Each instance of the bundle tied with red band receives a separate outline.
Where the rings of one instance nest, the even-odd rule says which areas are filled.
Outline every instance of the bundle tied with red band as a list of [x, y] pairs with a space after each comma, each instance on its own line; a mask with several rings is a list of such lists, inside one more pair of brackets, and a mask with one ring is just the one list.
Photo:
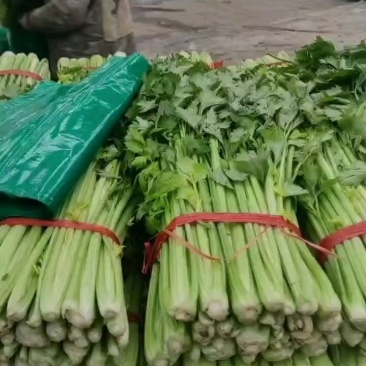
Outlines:
[[319, 262], [323, 264], [342, 301], [344, 308], [343, 322], [341, 330], [342, 339], [345, 344], [350, 347], [358, 347], [361, 349], [365, 349], [366, 317], [366, 305], [363, 294], [364, 288], [363, 284], [364, 276], [364, 263], [360, 264], [364, 258], [363, 242], [366, 235], [366, 221], [362, 221], [334, 231], [322, 239], [319, 245], [324, 249], [337, 254], [331, 258], [326, 252], [319, 252]]
[[[299, 342], [299, 347], [305, 352], [315, 352], [313, 347], [327, 348], [322, 335], [337, 333], [341, 322], [339, 301], [316, 260], [310, 253], [306, 260], [313, 270], [308, 273], [311, 286], [315, 286], [314, 273], [315, 267], [319, 268], [320, 280], [325, 291], [320, 296], [330, 296], [314, 316], [319, 316], [318, 321], [313, 323], [312, 316], [314, 311], [310, 306], [297, 303], [298, 311], [288, 305], [269, 301], [262, 305], [262, 313], [257, 313], [253, 306], [252, 298], [248, 296], [259, 279], [261, 273], [255, 274], [255, 278], [246, 277], [238, 278], [237, 281], [247, 281], [246, 285], [241, 282], [231, 282], [228, 292], [228, 297], [233, 310], [229, 313], [223, 312], [224, 300], [217, 297], [217, 284], [215, 280], [218, 270], [226, 268], [227, 280], [234, 281], [230, 274], [237, 265], [239, 271], [253, 275], [256, 263], [251, 261], [256, 250], [264, 254], [266, 250], [268, 235], [279, 233], [290, 242], [279, 242], [278, 246], [288, 246], [292, 257], [298, 251], [304, 254], [307, 246], [324, 255], [333, 255], [332, 251], [326, 249], [303, 238], [298, 227], [281, 216], [261, 213], [210, 213], [201, 212], [184, 214], [172, 220], [166, 228], [157, 235], [153, 245], [145, 243], [144, 274], [152, 270], [147, 310], [147, 322], [157, 316], [152, 314], [159, 309], [160, 317], [175, 324], [175, 332], [183, 332], [178, 323], [191, 324], [193, 341], [201, 347], [204, 353], [208, 352], [206, 344], [214, 343], [216, 339], [225, 339], [228, 348], [232, 338], [239, 343], [239, 347], [243, 350], [243, 357], [248, 359], [261, 353], [267, 358], [288, 357], [294, 351], [273, 350], [267, 344], [267, 336], [271, 333], [270, 329], [283, 329], [290, 334], [292, 342]], [[158, 304], [152, 305], [155, 297], [165, 305], [168, 298], [159, 291], [173, 285], [169, 276], [182, 276], [185, 269], [179, 265], [179, 259], [167, 254], [176, 247], [182, 247], [190, 261], [187, 261], [192, 278], [191, 287], [196, 283], [201, 291], [205, 291], [206, 284], [196, 281], [211, 277], [212, 287], [207, 288], [208, 294], [202, 293], [202, 300], [198, 298], [198, 311], [197, 318], [191, 318], [189, 313], [169, 307], [165, 308]], [[229, 226], [237, 225], [241, 226], [254, 225], [258, 226], [257, 234], [247, 241], [236, 244], [237, 249], [228, 256], [218, 257], [201, 249], [201, 244], [175, 232], [183, 228], [187, 235], [190, 229], [205, 228], [205, 223]], [[241, 299], [234, 297], [232, 290], [240, 291]], [[290, 262], [281, 262], [285, 272], [287, 265], [291, 266]], [[189, 349], [182, 334], [180, 342]], [[193, 266], [194, 262], [200, 267], [197, 273]], [[330, 342], [339, 342], [336, 336], [334, 341], [330, 338]], [[292, 291], [289, 283], [288, 291]], [[201, 304], [204, 299], [207, 304]], [[227, 347], [226, 352], [230, 352]]]
[[37, 81], [42, 81], [43, 79], [44, 78], [40, 75], [34, 72], [22, 70], [18, 70], [14, 69], [15, 70], [1, 70], [0, 72], [0, 76], [7, 76], [9, 75], [20, 76], [33, 79]]
[[298, 228], [290, 225], [284, 218], [297, 225], [297, 205], [307, 192], [296, 179], [302, 163], [297, 160], [305, 154], [304, 144], [296, 144], [297, 130], [302, 103], [290, 95], [283, 82], [276, 83], [280, 73], [271, 69], [238, 67], [213, 69], [180, 57], [155, 60], [141, 92], [129, 112], [130, 125], [126, 137], [126, 147], [144, 199], [138, 210], [138, 215], [145, 220], [149, 232], [157, 235], [154, 245], [147, 244], [144, 272], [151, 271], [145, 326], [145, 353], [149, 364], [174, 364], [182, 354], [199, 354], [213, 361], [228, 359], [239, 355], [244, 362], [250, 364], [263, 358], [269, 362], [281, 361], [291, 357], [296, 350], [312, 357], [327, 351], [328, 344], [338, 343], [341, 318], [341, 303], [330, 282], [311, 250], [314, 245], [300, 237]]
[[[242, 252], [247, 250], [258, 241], [261, 236], [265, 234], [266, 230], [270, 227], [278, 228], [286, 235], [300, 240], [323, 255], [333, 255], [333, 252], [309, 241], [302, 237], [300, 229], [296, 226], [281, 216], [257, 213], [203, 213], [198, 213], [186, 214], [176, 218], [161, 232], [156, 236], [153, 246], [150, 242], [145, 243], [145, 255], [143, 269], [143, 273], [147, 273], [151, 270], [154, 263], [158, 258], [162, 245], [167, 244], [170, 238], [175, 240], [177, 244], [182, 245], [192, 252], [205, 259], [215, 261], [231, 260], [239, 256]], [[247, 224], [249, 223], [263, 225], [264, 229], [260, 234], [251, 241], [245, 244], [242, 248], [235, 252], [231, 258], [220, 258], [214, 257], [201, 251], [192, 243], [188, 242], [174, 233], [175, 229], [180, 226], [204, 223], [204, 222], [215, 223], [240, 223]]]
[[[329, 253], [334, 254], [334, 249], [339, 245], [343, 245], [347, 241], [354, 238], [359, 237], [366, 235], [366, 222], [364, 221], [359, 223], [345, 227], [334, 232], [327, 236], [320, 242], [320, 246], [324, 251], [319, 252], [319, 260], [323, 265], [327, 261]], [[342, 258], [336, 257], [341, 260]]]
[[76, 229], [74, 230], [88, 231], [92, 233], [97, 233], [101, 235], [110, 238], [117, 246], [122, 246], [122, 243], [114, 231], [105, 226], [94, 224], [69, 220], [44, 220], [28, 218], [8, 218], [0, 221], [0, 226], [27, 226], [45, 228]]
[[121, 163], [115, 159], [102, 160], [116, 150], [110, 146], [102, 151], [101, 158], [91, 164], [70, 195], [54, 221], [26, 218], [8, 218], [0, 222], [0, 256], [4, 262], [0, 269], [0, 275], [3, 279], [0, 291], [0, 304], [4, 311], [3, 320], [0, 324], [0, 336], [10, 333], [15, 335], [19, 344], [30, 349], [54, 346], [55, 351], [63, 350], [68, 361], [77, 364], [81, 363], [87, 357], [108, 357], [108, 352], [100, 349], [101, 338], [106, 339], [117, 357], [127, 345], [129, 337], [129, 325], [138, 322], [136, 308], [126, 309], [121, 262], [122, 244], [129, 223], [136, 206], [133, 188], [128, 180], [119, 178]]
[[216, 61], [211, 64], [211, 67], [214, 69], [219, 69], [223, 67], [224, 67], [224, 61], [222, 60], [218, 61]]
[[[42, 81], [48, 81], [51, 79], [48, 60], [46, 59], [40, 59], [33, 53], [23, 52], [25, 53], [15, 53], [8, 51], [1, 54], [0, 59], [1, 68], [0, 73], [0, 99], [13, 99], [28, 92], [36, 86]], [[6, 119], [6, 114], [3, 112], [3, 119]]]

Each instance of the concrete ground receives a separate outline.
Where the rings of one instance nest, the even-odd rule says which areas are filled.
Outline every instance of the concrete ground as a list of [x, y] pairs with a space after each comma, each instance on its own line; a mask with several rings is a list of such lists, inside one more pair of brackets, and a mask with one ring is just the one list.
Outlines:
[[183, 50], [192, 49], [210, 52], [215, 59], [224, 59], [230, 64], [244, 59], [263, 55], [266, 51], [277, 52], [282, 50], [290, 52], [313, 40], [318, 35], [341, 44], [355, 44], [366, 38], [366, 3], [360, 2], [344, 2], [340, 0], [159, 0], [132, 0], [133, 13], [136, 24], [135, 29], [139, 50], [149, 56]]

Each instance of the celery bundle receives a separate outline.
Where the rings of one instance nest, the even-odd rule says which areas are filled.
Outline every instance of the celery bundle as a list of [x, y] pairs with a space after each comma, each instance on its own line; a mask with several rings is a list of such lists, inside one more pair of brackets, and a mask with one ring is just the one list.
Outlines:
[[[99, 55], [95, 55], [89, 58], [70, 58], [62, 57], [58, 62], [58, 76], [60, 83], [67, 84], [74, 83], [79, 81], [83, 79], [96, 69], [102, 66], [110, 56], [106, 58]], [[180, 56], [191, 60], [195, 62], [200, 61], [205, 62], [210, 65], [213, 61], [209, 54], [204, 52], [200, 54], [196, 52], [189, 53], [184, 51], [180, 51]], [[116, 52], [113, 56], [120, 57], [126, 57], [126, 54], [122, 52]], [[165, 59], [165, 56], [161, 56], [160, 59]]]
[[[35, 54], [31, 54], [27, 55], [23, 53], [17, 54], [7, 51], [0, 56], [0, 73], [3, 71], [18, 70], [31, 72], [40, 76], [44, 80], [48, 81], [50, 78], [49, 64], [46, 59], [40, 60], [38, 58]], [[8, 99], [13, 98], [31, 89], [40, 82], [31, 76], [28, 77], [14, 74], [12, 75], [0, 75], [0, 99]]]
[[[173, 56], [153, 61], [152, 69], [139, 96], [127, 116], [132, 122], [125, 139], [129, 166], [137, 172], [139, 185], [145, 198], [138, 211], [138, 216], [146, 218], [146, 226], [153, 234], [164, 230], [173, 219], [187, 213], [204, 212], [260, 213], [283, 216], [296, 225], [296, 199], [307, 192], [294, 183], [297, 146], [293, 144], [296, 134], [298, 107], [292, 94], [274, 80], [275, 75], [247, 74], [240, 70], [213, 70], [204, 62], [195, 62], [183, 56]], [[289, 235], [287, 230], [255, 224], [223, 224], [198, 223], [177, 228], [167, 243], [163, 244], [159, 257], [152, 270], [145, 326], [145, 353], [149, 364], [157, 366], [173, 365], [185, 352], [192, 361], [198, 361], [203, 354], [210, 361], [224, 360], [239, 354], [244, 363], [254, 362], [260, 355], [269, 362], [280, 361], [291, 357], [296, 349], [306, 356], [313, 357], [323, 354], [329, 344], [336, 344], [340, 342], [341, 304], [328, 279], [306, 245], [300, 240]], [[212, 261], [188, 250], [181, 243], [182, 238], [207, 255], [227, 260]], [[247, 243], [253, 243], [249, 249], [242, 250]]]
[[[364, 44], [349, 50], [337, 51], [332, 44], [319, 39], [315, 43], [299, 51], [291, 70], [287, 70], [282, 79], [287, 79], [289, 71], [296, 74], [296, 84], [303, 90], [297, 94], [297, 101], [302, 106], [303, 126], [299, 126], [295, 143], [303, 148], [297, 157], [298, 175], [297, 182], [309, 193], [300, 199], [306, 215], [305, 226], [312, 240], [318, 242], [337, 230], [366, 220], [365, 151], [364, 141], [366, 134], [364, 127], [366, 112], [364, 98], [366, 87], [364, 76], [365, 60], [363, 56], [366, 49]], [[358, 346], [362, 349], [366, 349], [366, 305], [365, 298], [366, 294], [365, 277], [366, 244], [365, 235], [360, 235], [345, 241], [334, 248], [335, 256], [328, 256], [325, 265], [326, 271], [342, 303], [344, 320], [340, 330], [343, 341], [351, 347]]]
[[105, 63], [107, 59], [99, 55], [95, 55], [90, 58], [78, 58], [80, 59], [73, 58], [72, 59], [66, 58], [61, 58], [58, 62], [57, 68], [58, 70], [58, 78], [60, 83], [65, 84], [70, 84], [75, 83], [80, 81], [89, 75], [89, 73], [101, 67]]
[[[54, 365], [58, 359], [61, 365], [78, 364], [85, 360], [87, 365], [104, 365], [109, 356], [119, 357], [128, 342], [129, 330], [123, 287], [121, 260], [122, 248], [108, 237], [95, 232], [63, 228], [47, 228], [17, 226], [0, 226], [0, 249], [2, 285], [0, 291], [0, 362], [4, 365], [11, 365], [15, 356], [17, 365], [37, 365], [41, 364]], [[102, 225], [114, 231], [122, 241], [136, 205], [131, 184], [120, 177], [121, 163], [115, 158], [117, 150], [111, 145], [89, 168], [68, 199], [57, 218]]]
[[[58, 69], [58, 78], [60, 83], [65, 84], [70, 84], [78, 82], [87, 77], [90, 73], [104, 65], [107, 60], [112, 56], [109, 56], [106, 58], [99, 55], [95, 55], [89, 58], [66, 58], [66, 57], [59, 59], [57, 67]], [[126, 54], [122, 52], [118, 52], [113, 56], [119, 57], [126, 57]]]
[[[353, 143], [345, 144], [346, 134], [334, 134], [333, 138], [326, 143], [303, 167], [304, 186], [314, 194], [302, 201], [307, 214], [306, 226], [311, 237], [315, 241], [319, 242], [330, 234], [341, 228], [366, 220], [366, 188], [360, 180], [365, 168], [364, 157], [352, 148]], [[357, 236], [336, 246], [335, 251], [336, 256], [328, 256], [325, 265], [326, 271], [342, 302], [344, 320], [340, 330], [344, 342], [352, 347], [364, 343], [366, 330], [366, 304], [365, 299], [366, 289], [364, 285], [365, 274], [363, 273], [366, 251], [364, 236]]]

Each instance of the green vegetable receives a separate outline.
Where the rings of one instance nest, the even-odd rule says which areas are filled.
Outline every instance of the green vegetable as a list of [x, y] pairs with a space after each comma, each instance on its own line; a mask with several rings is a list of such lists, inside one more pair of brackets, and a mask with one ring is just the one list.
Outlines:
[[0, 99], [10, 99], [18, 96], [30, 90], [34, 87], [39, 84], [39, 81], [32, 77], [17, 75], [15, 71], [21, 71], [30, 72], [39, 75], [42, 79], [46, 81], [50, 80], [50, 74], [48, 61], [44, 59], [40, 61], [36, 55], [32, 53], [26, 55], [23, 53], [17, 54], [7, 51], [0, 56], [0, 71], [10, 71], [14, 70], [15, 74], [4, 75], [0, 75]]
[[[204, 358], [202, 358], [197, 361], [193, 361], [186, 357], [183, 359], [182, 366], [248, 366], [250, 365], [255, 366], [342, 366], [348, 365], [355, 366], [362, 366], [362, 362], [361, 355], [357, 355], [356, 351], [352, 349], [333, 349], [331, 353], [332, 354], [332, 358], [325, 353], [316, 357], [312, 357], [308, 358], [300, 353], [295, 353], [292, 358], [284, 361], [273, 362], [269, 362], [261, 358], [252, 363], [245, 363], [240, 358], [236, 357], [232, 359], [215, 362], [211, 362]], [[347, 355], [355, 359], [359, 359], [358, 363], [348, 363]], [[341, 360], [346, 363], [338, 363]]]
[[[187, 213], [202, 212], [245, 212], [283, 215], [297, 226], [296, 201], [308, 192], [296, 184], [298, 147], [293, 142], [297, 133], [299, 108], [296, 97], [284, 84], [281, 74], [274, 71], [265, 75], [257, 70], [212, 70], [203, 62], [195, 62], [182, 56], [172, 56], [167, 58], [153, 60], [152, 69], [138, 98], [128, 113], [131, 124], [125, 140], [129, 167], [138, 174], [139, 187], [145, 198], [138, 212], [138, 218], [146, 218], [146, 224], [152, 233], [161, 232], [175, 218]], [[174, 363], [179, 355], [198, 346], [203, 355], [213, 361], [229, 358], [238, 353], [245, 362], [252, 362], [261, 354], [270, 361], [279, 361], [290, 357], [299, 346], [309, 356], [316, 356], [325, 351], [327, 346], [323, 334], [336, 331], [340, 324], [326, 329], [317, 327], [318, 319], [340, 316], [341, 304], [329, 281], [314, 257], [304, 243], [277, 228], [268, 228], [255, 224], [197, 224], [181, 226], [174, 230], [175, 236], [162, 246], [158, 262], [154, 266], [150, 286], [145, 333], [145, 348], [148, 364], [161, 365]], [[226, 260], [212, 261], [187, 250], [176, 237], [181, 237], [209, 256]], [[217, 335], [215, 326], [216, 322], [226, 325]], [[255, 243], [247, 250], [242, 250], [246, 243]]]
[[[13, 349], [6, 349], [5, 355], [9, 360], [21, 345], [29, 348], [29, 365], [35, 365], [45, 357], [54, 357], [46, 349], [58, 354], [62, 349], [72, 362], [80, 362], [89, 354], [91, 362], [98, 362], [107, 358], [109, 354], [117, 358], [128, 342], [128, 326], [120, 260], [121, 250], [112, 240], [97, 233], [70, 229], [46, 229], [16, 226], [1, 228], [5, 233], [0, 243], [2, 285], [0, 301], [2, 308], [7, 310], [3, 313], [2, 342]], [[114, 158], [116, 152], [111, 145], [90, 167], [66, 202], [58, 218], [98, 224], [108, 227], [123, 239], [135, 206], [135, 201], [131, 184], [118, 178], [121, 167], [120, 163]], [[102, 336], [102, 326], [103, 322], [107, 325]], [[41, 348], [37, 354], [33, 352], [35, 348]], [[14, 335], [18, 343], [13, 345]]]
[[[297, 103], [301, 105], [302, 123], [299, 127], [295, 143], [303, 148], [297, 159], [297, 181], [309, 194], [301, 197], [301, 203], [306, 214], [305, 224], [312, 240], [318, 242], [337, 230], [366, 220], [365, 156], [364, 139], [366, 135], [364, 127], [365, 106], [364, 95], [366, 88], [364, 73], [366, 48], [364, 44], [348, 50], [339, 51], [331, 44], [319, 38], [315, 43], [300, 50], [291, 67], [282, 78], [287, 78], [288, 72], [296, 74], [293, 78], [302, 89], [297, 89]], [[360, 343], [366, 330], [365, 276], [366, 272], [364, 264], [366, 257], [365, 238], [361, 236], [347, 240], [335, 248], [335, 256], [328, 256], [325, 266], [326, 271], [342, 303], [344, 322], [339, 330], [345, 343], [353, 347]]]
[[63, 58], [59, 59], [57, 69], [58, 67], [58, 78], [60, 83], [65, 84], [72, 84], [80, 81], [86, 77], [92, 72], [96, 69], [100, 68], [106, 61], [107, 59], [99, 55], [95, 55], [90, 58], [71, 59], [67, 58]]

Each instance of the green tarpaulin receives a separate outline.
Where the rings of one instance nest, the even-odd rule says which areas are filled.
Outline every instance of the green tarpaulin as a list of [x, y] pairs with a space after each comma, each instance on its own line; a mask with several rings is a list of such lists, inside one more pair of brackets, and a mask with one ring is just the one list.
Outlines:
[[114, 57], [103, 66], [77, 85], [62, 85], [49, 82], [41, 83], [39, 87], [28, 94], [0, 104], [0, 187], [0, 219], [7, 217], [20, 217], [49, 218], [55, 215], [67, 196], [93, 159], [95, 155], [116, 124], [124, 114], [142, 84], [142, 78], [149, 68], [149, 62], [142, 56], [137, 54], [127, 58]]

